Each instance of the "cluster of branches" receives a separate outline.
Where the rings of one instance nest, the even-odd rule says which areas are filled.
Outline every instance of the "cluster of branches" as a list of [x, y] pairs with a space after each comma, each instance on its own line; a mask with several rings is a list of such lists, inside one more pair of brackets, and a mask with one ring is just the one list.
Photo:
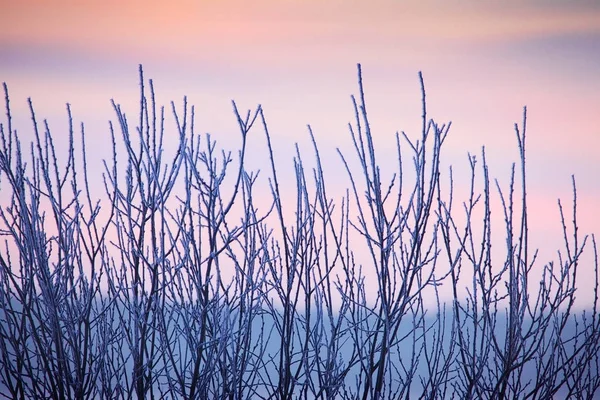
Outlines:
[[[355, 155], [338, 154], [351, 184], [336, 202], [329, 196], [316, 138], [309, 126], [315, 165], [307, 170], [298, 149], [295, 161], [296, 202], [284, 202], [269, 130], [261, 107], [243, 114], [232, 103], [242, 140], [237, 156], [218, 150], [214, 139], [194, 131], [194, 107], [171, 105], [176, 126], [166, 129], [164, 108], [156, 106], [152, 81], [146, 82], [140, 69], [141, 90], [139, 119], [134, 130], [120, 106], [113, 103], [118, 122], [110, 125], [113, 153], [100, 180], [88, 176], [84, 125], [76, 135], [68, 105], [69, 135], [67, 155], [61, 158], [47, 121], [40, 126], [30, 100], [35, 140], [24, 148], [12, 124], [8, 92], [4, 85], [7, 119], [0, 127], [0, 180], [3, 202], [0, 207], [0, 390], [5, 398], [102, 399], [136, 398], [193, 399], [376, 399], [403, 398], [550, 399], [556, 395], [589, 400], [600, 393], [600, 316], [597, 309], [598, 267], [595, 238], [578, 234], [574, 180], [572, 223], [568, 223], [559, 202], [565, 249], [555, 263], [541, 264], [529, 243], [525, 161], [526, 117], [515, 129], [520, 156], [507, 188], [490, 179], [483, 150], [480, 167], [470, 155], [470, 196], [456, 207], [453, 174], [441, 172], [440, 154], [451, 125], [439, 125], [428, 118], [422, 76], [422, 131], [418, 141], [397, 133], [397, 171], [386, 181], [373, 144], [359, 65], [359, 97], [352, 97], [356, 123], [348, 125]], [[250, 130], [261, 130], [266, 138], [270, 164], [267, 208], [257, 173], [244, 168]], [[491, 200], [494, 195], [500, 197], [505, 228], [506, 251], [492, 253]], [[573, 308], [580, 269], [595, 279], [593, 304], [583, 313]], [[103, 182], [104, 200], [93, 199], [90, 182]], [[585, 264], [580, 260], [584, 247], [591, 247], [593, 262]], [[166, 139], [179, 143], [172, 156], [163, 150]], [[441, 299], [440, 285], [453, 288], [451, 301]], [[531, 281], [541, 271], [541, 281]]]

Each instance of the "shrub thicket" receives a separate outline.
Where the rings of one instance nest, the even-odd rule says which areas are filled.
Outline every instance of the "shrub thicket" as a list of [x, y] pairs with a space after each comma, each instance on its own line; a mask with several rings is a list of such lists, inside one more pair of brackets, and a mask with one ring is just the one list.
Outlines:
[[[69, 144], [63, 158], [47, 123], [39, 124], [30, 100], [35, 138], [29, 147], [20, 142], [13, 123], [5, 84], [7, 118], [0, 128], [0, 180], [3, 202], [0, 207], [0, 230], [3, 240], [0, 257], [0, 386], [6, 399], [52, 398], [285, 399], [300, 398], [341, 399], [441, 398], [508, 399], [592, 398], [599, 395], [600, 321], [596, 301], [583, 313], [573, 307], [580, 270], [595, 278], [595, 300], [599, 284], [595, 237], [581, 237], [578, 231], [574, 180], [572, 217], [566, 217], [560, 205], [565, 249], [555, 263], [541, 264], [530, 246], [526, 184], [526, 111], [521, 126], [514, 125], [520, 157], [506, 188], [489, 177], [484, 150], [478, 161], [469, 155], [470, 169], [470, 195], [460, 203], [454, 199], [454, 176], [440, 167], [440, 156], [451, 125], [439, 125], [428, 117], [422, 80], [422, 131], [416, 141], [403, 134], [396, 137], [398, 167], [390, 181], [383, 178], [368, 118], [359, 66], [359, 97], [352, 97], [356, 123], [349, 125], [354, 155], [339, 154], [350, 188], [338, 198], [330, 197], [317, 141], [309, 127], [315, 166], [307, 169], [299, 151], [294, 160], [295, 202], [284, 201], [269, 131], [261, 107], [243, 114], [232, 104], [242, 140], [237, 156], [219, 151], [212, 137], [195, 133], [194, 107], [172, 108], [175, 126], [165, 126], [165, 109], [156, 107], [152, 82], [145, 82], [140, 66], [141, 91], [139, 120], [128, 119], [119, 105], [113, 103], [117, 123], [110, 125], [113, 153], [101, 177], [88, 175], [84, 127], [77, 134], [69, 111]], [[259, 191], [259, 174], [244, 167], [251, 130], [264, 132], [271, 169], [263, 182], [270, 192]], [[500, 196], [505, 237], [492, 238], [491, 197]], [[103, 198], [93, 198], [90, 185], [104, 185]], [[453, 288], [449, 302], [438, 294], [440, 285]], [[179, 144], [172, 155], [163, 149], [166, 138]], [[580, 260], [585, 246], [593, 255], [591, 265]], [[505, 250], [492, 252], [492, 243], [506, 243]], [[541, 270], [541, 280], [531, 281]]]

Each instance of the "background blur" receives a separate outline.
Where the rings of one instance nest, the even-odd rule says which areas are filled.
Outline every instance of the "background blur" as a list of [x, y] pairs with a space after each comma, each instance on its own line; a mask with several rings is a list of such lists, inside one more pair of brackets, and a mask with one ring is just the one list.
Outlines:
[[[211, 132], [220, 145], [235, 151], [240, 141], [230, 101], [234, 99], [242, 111], [262, 104], [272, 133], [281, 174], [293, 173], [294, 143], [299, 143], [306, 159], [312, 160], [306, 125], [311, 124], [326, 159], [326, 176], [333, 188], [344, 189], [349, 182], [335, 151], [336, 146], [348, 153], [351, 144], [347, 125], [354, 117], [349, 94], [357, 93], [356, 62], [362, 63], [369, 112], [383, 164], [388, 162], [391, 173], [395, 165], [394, 132], [404, 131], [414, 139], [420, 134], [421, 110], [418, 70], [424, 72], [429, 115], [440, 123], [453, 121], [443, 163], [454, 166], [456, 184], [464, 189], [468, 183], [468, 151], [479, 156], [484, 144], [492, 173], [506, 188], [511, 164], [518, 157], [513, 123], [521, 123], [523, 106], [528, 105], [528, 164], [532, 246], [540, 248], [540, 262], [554, 260], [562, 239], [557, 203], [559, 196], [567, 206], [571, 204], [571, 174], [575, 174], [578, 187], [579, 224], [581, 233], [600, 233], [600, 7], [599, 1], [384, 1], [298, 0], [208, 1], [1, 1], [0, 6], [0, 80], [8, 83], [15, 126], [24, 142], [33, 138], [27, 98], [31, 96], [39, 119], [47, 118], [55, 137], [67, 138], [65, 102], [71, 103], [76, 124], [84, 122], [91, 155], [92, 174], [102, 174], [101, 158], [111, 158], [108, 119], [116, 120], [109, 99], [122, 104], [130, 117], [137, 118], [139, 95], [138, 64], [143, 64], [146, 76], [154, 79], [158, 102], [167, 105], [172, 99], [180, 108], [184, 94], [196, 107], [196, 131]], [[264, 169], [264, 138], [257, 129], [249, 166]], [[590, 263], [581, 269], [580, 299], [592, 300]]]

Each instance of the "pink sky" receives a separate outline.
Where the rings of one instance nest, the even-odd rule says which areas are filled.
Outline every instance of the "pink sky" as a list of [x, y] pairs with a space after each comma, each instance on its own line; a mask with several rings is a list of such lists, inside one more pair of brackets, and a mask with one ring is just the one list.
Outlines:
[[[492, 174], [506, 181], [506, 174], [517, 155], [513, 123], [521, 121], [522, 107], [528, 105], [529, 184], [537, 246], [557, 247], [560, 236], [556, 200], [559, 196], [569, 204], [572, 173], [578, 181], [581, 232], [600, 232], [600, 6], [592, 1], [453, 1], [342, 1], [300, 0], [218, 1], [0, 1], [0, 80], [8, 83], [18, 127], [24, 138], [31, 133], [26, 101], [30, 95], [40, 115], [48, 118], [57, 131], [66, 124], [64, 103], [71, 102], [76, 120], [85, 122], [91, 140], [98, 148], [98, 157], [111, 155], [106, 145], [108, 118], [115, 119], [108, 100], [114, 98], [135, 114], [138, 93], [137, 64], [143, 63], [147, 76], [154, 78], [160, 102], [179, 101], [185, 94], [198, 108], [200, 130], [226, 135], [236, 128], [229, 101], [234, 98], [243, 109], [263, 104], [282, 164], [290, 159], [295, 141], [309, 150], [305, 125], [310, 122], [324, 151], [332, 154], [335, 147], [349, 148], [347, 124], [353, 117], [349, 95], [356, 92], [356, 62], [362, 63], [370, 114], [382, 155], [391, 146], [396, 129], [417, 136], [420, 122], [420, 100], [417, 71], [424, 72], [430, 115], [440, 122], [453, 121], [445, 161], [466, 172], [466, 151], [478, 153], [485, 144]], [[340, 164], [334, 155], [327, 164], [331, 175], [341, 174]]]

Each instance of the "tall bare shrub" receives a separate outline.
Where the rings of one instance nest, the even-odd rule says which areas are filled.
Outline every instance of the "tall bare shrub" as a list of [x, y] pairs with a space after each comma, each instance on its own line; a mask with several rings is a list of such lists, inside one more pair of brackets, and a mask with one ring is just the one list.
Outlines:
[[[435, 123], [427, 114], [425, 86], [420, 74], [422, 103], [421, 132], [417, 135], [396, 134], [397, 165], [388, 172], [375, 147], [361, 71], [358, 67], [359, 95], [352, 98], [355, 122], [349, 125], [353, 154], [338, 153], [350, 187], [343, 193], [331, 191], [326, 183], [335, 178], [324, 169], [317, 134], [308, 126], [313, 158], [304, 157], [297, 145], [292, 178], [283, 175], [263, 107], [243, 113], [232, 103], [240, 134], [236, 154], [220, 148], [214, 136], [196, 133], [195, 110], [185, 99], [180, 109], [173, 102], [169, 113], [156, 105], [153, 82], [145, 80], [140, 66], [140, 114], [132, 121], [118, 103], [112, 103], [117, 121], [108, 125], [113, 148], [101, 179], [89, 176], [84, 125], [75, 128], [68, 105], [69, 136], [63, 149], [46, 121], [40, 124], [30, 100], [34, 142], [23, 146], [13, 125], [8, 92], [5, 84], [6, 121], [0, 125], [0, 184], [3, 202], [0, 206], [0, 232], [4, 240], [0, 255], [0, 389], [5, 398], [123, 398], [262, 399], [513, 398], [549, 399], [558, 396], [587, 399], [599, 396], [600, 317], [597, 310], [598, 262], [595, 236], [582, 236], [577, 225], [577, 195], [574, 178], [572, 215], [558, 202], [565, 242], [554, 263], [542, 265], [530, 243], [526, 166], [526, 114], [516, 130], [518, 158], [507, 186], [491, 178], [483, 149], [479, 160], [469, 155], [471, 193], [458, 206], [454, 191], [456, 176], [442, 164], [443, 145], [452, 125]], [[595, 302], [582, 313], [574, 307], [580, 271], [595, 278]], [[269, 169], [261, 172], [247, 169], [248, 142], [265, 137]], [[495, 198], [500, 199], [504, 237], [493, 236], [491, 206]], [[295, 197], [284, 196], [281, 181], [294, 178]], [[92, 198], [91, 182], [103, 182], [104, 197]], [[451, 287], [451, 299], [442, 297], [440, 286]], [[581, 259], [584, 249], [594, 255], [591, 264]], [[536, 271], [542, 271], [541, 280], [533, 282]], [[491, 251], [501, 241], [506, 249]], [[177, 144], [167, 152], [167, 141]]]

